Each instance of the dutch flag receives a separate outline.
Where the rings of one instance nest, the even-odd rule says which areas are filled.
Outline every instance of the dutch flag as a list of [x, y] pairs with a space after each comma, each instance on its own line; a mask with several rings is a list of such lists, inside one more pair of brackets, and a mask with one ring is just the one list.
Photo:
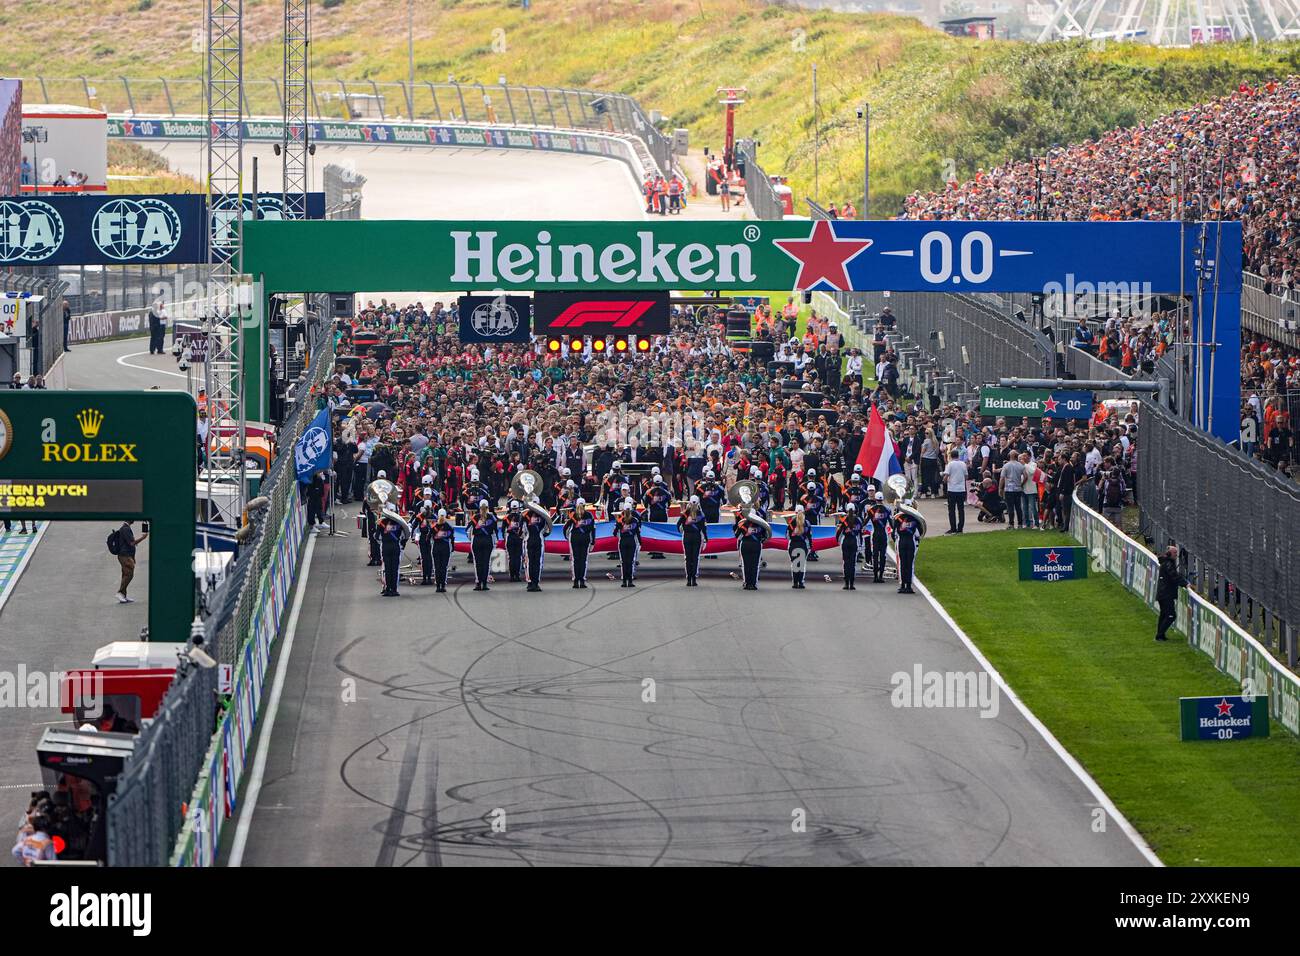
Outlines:
[[895, 441], [886, 428], [884, 421], [874, 403], [870, 413], [870, 420], [865, 432], [865, 438], [858, 455], [856, 463], [862, 465], [864, 481], [870, 481], [878, 487], [882, 487], [889, 476], [903, 473], [899, 449]]

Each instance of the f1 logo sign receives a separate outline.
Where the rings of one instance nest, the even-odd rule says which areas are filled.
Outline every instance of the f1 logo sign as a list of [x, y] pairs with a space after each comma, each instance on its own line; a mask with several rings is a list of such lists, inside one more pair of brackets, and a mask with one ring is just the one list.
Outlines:
[[578, 303], [569, 306], [549, 324], [550, 329], [576, 329], [593, 325], [631, 331], [639, 327], [639, 321], [656, 303], [652, 300], [604, 300]]
[[669, 294], [665, 292], [648, 292], [632, 295], [612, 295], [608, 293], [538, 292], [534, 298], [534, 333], [562, 333], [583, 335], [628, 334], [661, 335], [670, 332]]

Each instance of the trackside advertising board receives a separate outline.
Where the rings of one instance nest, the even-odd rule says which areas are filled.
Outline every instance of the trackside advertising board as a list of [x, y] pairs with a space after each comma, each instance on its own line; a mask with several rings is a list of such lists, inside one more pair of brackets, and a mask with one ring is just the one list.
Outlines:
[[1229, 740], [1269, 736], [1269, 711], [1267, 697], [1257, 697], [1221, 696], [1180, 698], [1180, 727], [1182, 740]]
[[1018, 549], [1019, 580], [1053, 581], [1086, 578], [1088, 569], [1088, 554], [1086, 548], [1074, 546], [1044, 547], [1023, 547]]

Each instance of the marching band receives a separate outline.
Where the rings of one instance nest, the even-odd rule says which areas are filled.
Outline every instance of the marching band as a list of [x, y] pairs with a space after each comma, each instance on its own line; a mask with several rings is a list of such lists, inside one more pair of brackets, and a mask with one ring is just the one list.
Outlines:
[[[476, 591], [491, 590], [493, 555], [503, 549], [510, 582], [525, 582], [527, 592], [540, 592], [547, 540], [557, 522], [566, 541], [573, 589], [587, 589], [591, 554], [598, 546], [598, 517], [570, 477], [556, 482], [554, 509], [544, 507], [535, 493], [541, 478], [526, 469], [515, 476], [506, 510], [498, 516], [476, 474], [471, 472], [460, 499]], [[843, 590], [856, 590], [857, 570], [871, 567], [873, 583], [885, 582], [890, 542], [894, 543], [899, 593], [910, 594], [917, 549], [925, 531], [924, 520], [907, 501], [907, 484], [894, 475], [885, 485], [896, 501], [892, 509], [884, 492], [864, 480], [860, 470], [851, 475], [840, 496], [842, 509], [833, 528], [834, 542], [841, 549]], [[418, 546], [420, 583], [445, 593], [458, 531], [427, 475], [406, 518], [392, 504], [398, 492], [382, 470], [366, 491], [358, 524], [368, 542], [369, 566], [382, 566], [383, 596], [398, 596], [403, 547], [412, 539]], [[772, 491], [756, 468], [726, 490], [712, 469], [705, 469], [676, 518], [675, 526], [681, 541], [686, 587], [699, 587], [701, 559], [708, 548], [710, 528], [722, 523], [724, 502], [732, 505], [739, 573], [744, 590], [757, 590], [766, 542], [777, 536], [768, 518]], [[669, 525], [674, 497], [657, 467], [642, 481], [616, 463], [598, 491], [612, 520], [612, 557], [619, 562], [620, 587], [635, 588], [645, 524]], [[810, 468], [794, 509], [786, 518], [784, 532], [793, 589], [806, 589], [806, 563], [817, 560], [815, 533], [827, 508], [826, 488]]]

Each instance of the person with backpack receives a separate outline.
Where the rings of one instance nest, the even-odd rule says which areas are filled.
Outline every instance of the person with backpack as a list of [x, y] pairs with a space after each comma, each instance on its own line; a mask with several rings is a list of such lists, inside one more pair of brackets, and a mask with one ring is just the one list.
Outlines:
[[1119, 467], [1114, 467], [1102, 481], [1100, 489], [1100, 498], [1102, 514], [1109, 521], [1117, 527], [1121, 526], [1122, 509], [1126, 488]]
[[121, 527], [110, 533], [107, 540], [108, 551], [117, 557], [121, 571], [120, 588], [116, 595], [120, 604], [134, 603], [127, 595], [127, 590], [134, 576], [136, 564], [136, 549], [148, 536], [148, 531], [143, 532], [138, 538], [133, 534], [133, 521], [125, 521]]

